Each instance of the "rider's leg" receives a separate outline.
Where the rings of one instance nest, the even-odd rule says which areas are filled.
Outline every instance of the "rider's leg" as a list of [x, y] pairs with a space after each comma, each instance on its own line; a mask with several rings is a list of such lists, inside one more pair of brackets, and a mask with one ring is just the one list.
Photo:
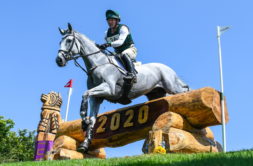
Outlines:
[[130, 58], [132, 61], [136, 61], [137, 51], [138, 50], [134, 47], [131, 47], [127, 49], [122, 52], [122, 54], [127, 54]]
[[135, 47], [127, 49], [121, 53], [121, 57], [125, 64], [126, 64], [126, 68], [128, 72], [128, 77], [126, 77], [126, 79], [130, 79], [136, 81], [135, 69], [134, 68], [133, 59], [131, 58], [134, 58], [135, 59], [137, 51], [136, 53], [135, 49], [132, 49]]
[[128, 72], [128, 74], [125, 78], [130, 80], [134, 80], [132, 81], [136, 82], [136, 75], [134, 70], [134, 66], [132, 61], [128, 56], [127, 54], [123, 54], [122, 57], [122, 59], [126, 65], [126, 68]]

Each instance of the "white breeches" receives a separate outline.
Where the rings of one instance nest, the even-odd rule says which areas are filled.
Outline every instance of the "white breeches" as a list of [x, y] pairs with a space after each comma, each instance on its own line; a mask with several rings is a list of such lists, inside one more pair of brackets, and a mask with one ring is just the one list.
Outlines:
[[131, 47], [125, 50], [124, 50], [121, 54], [125, 55], [124, 54], [128, 55], [131, 59], [135, 60], [137, 55], [137, 49], [135, 47]]

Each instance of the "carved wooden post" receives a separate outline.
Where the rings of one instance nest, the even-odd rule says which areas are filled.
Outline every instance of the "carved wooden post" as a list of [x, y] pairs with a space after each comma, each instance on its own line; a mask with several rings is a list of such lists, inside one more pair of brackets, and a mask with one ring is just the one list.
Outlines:
[[62, 103], [62, 98], [59, 93], [53, 92], [48, 93], [50, 94], [42, 94], [41, 99], [43, 103], [41, 115], [41, 119], [38, 126], [37, 132], [37, 136], [35, 152], [34, 160], [44, 160], [46, 156], [47, 152], [51, 150], [53, 146], [53, 142], [58, 129], [61, 122], [60, 108]]
[[59, 93], [51, 92], [47, 94], [42, 94], [41, 99], [43, 103], [41, 115], [41, 119], [38, 125], [37, 134], [35, 153], [34, 160], [41, 160], [64, 159], [80, 159], [92, 157], [105, 158], [106, 154], [103, 148], [97, 149], [92, 150], [94, 151], [89, 151], [89, 154], [85, 155], [76, 151], [79, 144], [77, 140], [71, 137], [67, 136], [62, 136], [55, 139], [57, 133], [60, 126], [69, 122], [63, 122], [60, 113], [60, 108], [62, 103], [62, 99]]

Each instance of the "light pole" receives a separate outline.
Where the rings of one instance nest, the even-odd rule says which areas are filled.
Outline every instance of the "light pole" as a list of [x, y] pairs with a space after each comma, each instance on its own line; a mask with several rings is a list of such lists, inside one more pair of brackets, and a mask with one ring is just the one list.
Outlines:
[[222, 115], [221, 119], [222, 117], [222, 132], [223, 148], [223, 152], [226, 152], [227, 151], [226, 146], [226, 134], [225, 117], [225, 108], [224, 93], [223, 76], [222, 66], [222, 62], [221, 47], [220, 37], [222, 33], [228, 29], [230, 28], [228, 27], [223, 27], [217, 26], [217, 38], [218, 42], [219, 58], [219, 62], [220, 74], [220, 78], [221, 94], [221, 103]]

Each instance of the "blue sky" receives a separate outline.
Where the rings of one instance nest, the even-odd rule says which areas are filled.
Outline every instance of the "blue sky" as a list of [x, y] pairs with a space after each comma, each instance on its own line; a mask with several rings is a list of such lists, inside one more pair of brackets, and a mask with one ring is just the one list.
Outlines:
[[[221, 39], [223, 58], [224, 86], [230, 120], [227, 126], [227, 151], [253, 148], [251, 122], [253, 114], [251, 105], [253, 92], [252, 83], [252, 61], [253, 25], [252, 20], [253, 12], [252, 8], [253, 2], [244, 0], [240, 1], [230, 0], [214, 0], [204, 1], [198, 0], [188, 1], [184, 0], [174, 1], [163, 0], [149, 1], [136, 1], [132, 0], [126, 1], [109, 0], [105, 1], [86, 1], [76, 0], [72, 1], [60, 0], [52, 1], [48, 0], [38, 1], [27, 0], [19, 1], [9, 0], [0, 2], [1, 37], [0, 44], [1, 55], [0, 64], [1, 81], [0, 86], [0, 115], [15, 120], [15, 130], [22, 129], [36, 130], [39, 121], [41, 104], [39, 96], [43, 93], [47, 93], [53, 90], [61, 93], [63, 97], [62, 115], [65, 115], [68, 89], [63, 88], [70, 78], [74, 79], [74, 90], [71, 100], [69, 120], [79, 119], [79, 109], [82, 95], [86, 89], [86, 75], [71, 62], [64, 68], [58, 68], [55, 62], [61, 36], [58, 31], [58, 27], [66, 28], [69, 21], [75, 30], [85, 34], [91, 39], [99, 43], [104, 43], [104, 32], [107, 28], [104, 14], [107, 9], [113, 9], [118, 11], [122, 18], [122, 22], [130, 27], [138, 52], [137, 59], [145, 63], [156, 62], [163, 63], [174, 69], [177, 73], [192, 89], [196, 89], [209, 86], [220, 90], [218, 52], [216, 30], [217, 25], [227, 25], [233, 27], [223, 34]], [[107, 157], [129, 156], [141, 154], [142, 141], [119, 148], [106, 148]], [[121, 105], [104, 102], [99, 113], [122, 107]], [[215, 135], [215, 139], [221, 142], [222, 138], [220, 125], [211, 128]], [[147, 101], [144, 96], [133, 101], [133, 104]]]

